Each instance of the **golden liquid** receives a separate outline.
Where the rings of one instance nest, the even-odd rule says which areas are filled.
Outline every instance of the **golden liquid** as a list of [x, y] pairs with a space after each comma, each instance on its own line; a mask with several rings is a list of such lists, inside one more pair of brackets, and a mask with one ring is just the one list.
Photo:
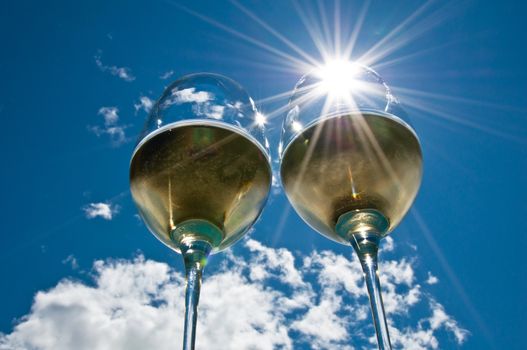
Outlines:
[[335, 225], [339, 216], [349, 211], [359, 209], [377, 209], [388, 219], [390, 231], [399, 223], [413, 202], [420, 184], [422, 172], [422, 157], [419, 142], [411, 129], [391, 116], [387, 115], [365, 113], [340, 116], [324, 120], [307, 128], [293, 140], [285, 150], [281, 165], [281, 178], [288, 198], [299, 215], [313, 228], [329, 238], [341, 243], [348, 244], [344, 239], [335, 233]]
[[170, 232], [181, 222], [191, 219], [202, 219], [213, 223], [223, 231], [223, 238], [219, 246], [213, 247], [213, 251], [224, 249], [239, 239], [257, 219], [265, 203], [271, 183], [271, 171], [269, 162], [261, 148], [246, 135], [241, 134], [227, 126], [205, 122], [189, 124], [172, 124], [147, 136], [134, 153], [130, 168], [131, 194], [149, 230], [163, 242], [177, 251], [178, 247], [170, 238]]

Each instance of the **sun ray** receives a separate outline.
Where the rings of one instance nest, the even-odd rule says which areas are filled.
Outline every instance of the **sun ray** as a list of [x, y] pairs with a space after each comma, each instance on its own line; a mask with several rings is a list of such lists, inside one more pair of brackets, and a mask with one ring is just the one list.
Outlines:
[[270, 96], [257, 100], [255, 100], [255, 103], [263, 105], [270, 103], [281, 101], [288, 99], [291, 97], [291, 92], [292, 91], [288, 90], [284, 92], [283, 92]]
[[370, 4], [370, 0], [365, 1], [359, 13], [347, 44], [342, 56], [346, 58], [352, 57], [353, 51], [363, 25]]
[[[232, 63], [237, 63], [245, 65], [248, 67], [261, 68], [265, 71], [274, 71], [278, 73], [282, 73], [293, 74], [297, 76], [305, 73], [307, 64], [305, 67], [299, 67], [298, 65], [290, 64], [285, 63], [281, 61], [276, 63], [268, 63], [269, 61], [276, 60], [276, 56], [269, 56], [269, 59], [262, 59], [261, 61], [257, 61], [249, 59], [244, 59], [237, 57], [231, 57], [225, 62]], [[267, 55], [267, 53], [263, 53], [262, 56]]]
[[378, 62], [387, 57], [408, 44], [415, 41], [418, 38], [442, 24], [452, 15], [443, 9], [442, 11], [437, 11], [420, 21], [410, 28], [402, 35], [392, 40], [389, 45], [384, 45], [382, 50], [375, 53], [372, 53], [370, 57], [365, 57], [364, 60], [367, 64], [372, 65], [376, 62]]
[[[442, 110], [442, 108], [429, 102], [425, 105], [419, 100], [406, 96], [405, 99], [405, 104], [417, 110], [424, 112], [424, 115], [428, 114], [437, 117], [441, 120], [457, 124], [475, 130], [481, 131], [491, 135], [506, 139], [521, 144], [527, 144], [527, 139], [523, 137], [512, 135], [497, 129], [496, 127], [490, 127], [483, 125], [480, 121], [476, 122], [465, 116], [464, 117], [458, 116], [451, 112]], [[434, 121], [434, 119], [422, 118], [419, 120], [430, 121]], [[436, 124], [441, 125], [441, 122]], [[436, 119], [435, 121], [440, 121]]]
[[285, 44], [301, 56], [312, 65], [317, 65], [318, 63], [314, 58], [296, 45], [265, 22], [245, 7], [235, 0], [230, 0], [233, 5], [234, 5], [245, 14], [251, 18], [263, 28]]
[[[292, 94], [291, 90], [289, 90], [261, 99], [254, 101], [259, 104], [264, 104], [279, 101], [284, 99], [288, 99], [290, 98]], [[297, 87], [295, 91], [300, 92], [308, 92], [314, 89], [314, 87], [312, 86], [307, 86], [303, 87]], [[316, 96], [311, 94], [309, 98]], [[289, 108], [291, 107], [287, 106], [285, 106]]]
[[188, 13], [218, 28], [247, 42], [276, 55], [286, 60], [286, 62], [291, 62], [300, 66], [305, 66], [307, 63], [293, 56], [283, 52], [277, 49], [272, 46], [233, 29], [211, 18], [197, 12], [187, 7], [177, 3], [171, 1], [167, 1], [167, 2]]
[[[309, 92], [297, 99], [295, 103], [301, 104], [305, 103], [305, 106], [309, 106], [310, 104], [314, 102], [316, 95], [317, 94], [312, 91]], [[291, 106], [287, 104], [274, 110], [266, 114], [269, 119], [272, 119], [280, 116], [285, 112], [292, 108], [291, 107]]]
[[333, 18], [334, 26], [334, 53], [336, 57], [340, 57], [341, 55], [341, 30], [340, 13], [341, 11], [340, 0], [335, 0], [334, 5], [334, 14]]
[[517, 108], [512, 106], [508, 106], [501, 104], [479, 100], [463, 97], [448, 95], [432, 92], [428, 92], [423, 90], [411, 89], [398, 86], [393, 86], [393, 89], [398, 91], [398, 93], [402, 95], [417, 96], [429, 98], [437, 100], [453, 102], [461, 103], [471, 105], [488, 107], [506, 111], [522, 113], [527, 113], [527, 109]]
[[398, 34], [422, 13], [432, 4], [433, 0], [428, 0], [422, 5], [416, 9], [413, 13], [400, 23], [386, 35], [380, 40], [375, 44], [359, 58], [359, 61], [364, 62], [370, 62], [370, 63], [376, 60], [370, 59], [370, 57], [374, 56], [375, 51], [384, 45], [396, 35]]
[[290, 214], [291, 210], [291, 206], [288, 201], [286, 205], [285, 204], [285, 209], [283, 210], [275, 230], [273, 232], [271, 240], [272, 245], [275, 245], [279, 238], [282, 234], [285, 228], [285, 225]]
[[318, 13], [320, 18], [322, 30], [325, 40], [326, 46], [330, 48], [330, 52], [334, 53], [335, 51], [335, 44], [332, 40], [332, 36], [330, 31], [330, 27], [328, 21], [326, 13], [326, 10], [324, 6], [324, 2], [323, 0], [319, 0], [317, 1], [318, 9]]
[[[322, 37], [321, 29], [314, 17], [311, 11], [309, 10], [309, 16], [305, 11], [303, 7], [298, 4], [297, 0], [292, 0], [293, 5], [296, 11], [311, 39], [313, 43], [314, 43], [324, 61], [331, 56], [330, 52], [328, 51], [328, 47], [325, 41]], [[310, 8], [306, 7], [306, 10]]]
[[405, 186], [403, 186], [396, 172], [392, 166], [389, 159], [384, 152], [377, 139], [370, 127], [362, 116], [360, 116], [357, 119], [360, 127], [366, 136], [367, 140], [372, 148], [373, 152], [376, 156], [382, 168], [391, 179], [401, 193], [402, 197], [406, 196], [405, 192], [406, 192]]
[[397, 65], [408, 60], [427, 55], [435, 51], [441, 50], [453, 45], [456, 42], [450, 42], [440, 45], [439, 45], [415, 52], [409, 54], [396, 57], [390, 60], [385, 60], [376, 62], [372, 64], [372, 67], [378, 70]]
[[[264, 72], [269, 71], [273, 71], [290, 75], [298, 76], [303, 74], [312, 66], [307, 62], [303, 62], [303, 64], [299, 64], [285, 59], [277, 54], [264, 50], [259, 51], [257, 61], [254, 56], [254, 50], [250, 53], [243, 50], [247, 49], [247, 42], [243, 40], [234, 41], [224, 35], [216, 37], [218, 42], [223, 41], [227, 45], [233, 46], [233, 50], [240, 54], [225, 56], [219, 56], [215, 58], [217, 62], [221, 63], [223, 62], [227, 65], [239, 64], [239, 66], [245, 66], [248, 68], [262, 68]], [[245, 58], [241, 56], [245, 54]], [[252, 45], [251, 43], [251, 49], [253, 49]]]
[[[445, 257], [440, 247], [437, 243], [432, 232], [424, 220], [416, 206], [413, 206], [410, 211], [423, 236], [435, 255], [439, 263], [446, 274], [450, 281], [450, 285], [454, 287], [455, 290], [470, 314], [472, 319], [475, 320], [480, 330], [477, 334], [482, 334], [490, 344], [495, 345], [494, 340], [491, 335], [492, 333], [481, 316], [478, 311], [474, 306], [470, 298], [467, 294], [461, 282]], [[497, 348], [494, 345], [493, 348]]]
[[[303, 176], [312, 157], [315, 147], [319, 141], [322, 130], [322, 124], [317, 124], [319, 125], [315, 125], [315, 130], [312, 138], [305, 154], [300, 165], [298, 173], [299, 177], [295, 183], [292, 189], [291, 193], [297, 193], [299, 190], [302, 183]], [[306, 106], [314, 102], [314, 97], [320, 98], [319, 93], [313, 87], [310, 92], [306, 93], [303, 97], [304, 99], [301, 98], [296, 101], [299, 104], [306, 102]], [[332, 103], [330, 98], [326, 98], [321, 112], [321, 116], [325, 116], [328, 112]], [[306, 129], [307, 125], [303, 125], [302, 131]]]

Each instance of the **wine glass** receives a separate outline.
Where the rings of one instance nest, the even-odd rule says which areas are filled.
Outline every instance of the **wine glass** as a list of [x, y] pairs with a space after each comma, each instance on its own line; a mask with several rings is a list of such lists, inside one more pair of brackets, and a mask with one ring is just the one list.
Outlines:
[[416, 134], [406, 120], [406, 115], [384, 81], [374, 70], [358, 63], [335, 61], [312, 71], [301, 78], [295, 88], [289, 103], [289, 110], [284, 121], [279, 149], [281, 157], [281, 180], [287, 196], [296, 211], [312, 228], [328, 238], [353, 247], [361, 263], [369, 296], [379, 349], [391, 349], [377, 270], [377, 256], [379, 241], [396, 227], [412, 204], [420, 184], [422, 173], [422, 158], [420, 145]]
[[268, 142], [264, 135], [265, 117], [257, 112], [253, 101], [241, 86], [232, 80], [218, 74], [201, 73], [185, 76], [169, 85], [152, 108], [132, 157], [130, 167], [130, 183], [132, 196], [141, 216], [149, 230], [163, 243], [183, 256], [186, 271], [185, 322], [183, 350], [194, 349], [198, 304], [202, 273], [209, 254], [224, 250], [240, 239], [258, 218], [265, 204], [271, 184], [271, 172]]

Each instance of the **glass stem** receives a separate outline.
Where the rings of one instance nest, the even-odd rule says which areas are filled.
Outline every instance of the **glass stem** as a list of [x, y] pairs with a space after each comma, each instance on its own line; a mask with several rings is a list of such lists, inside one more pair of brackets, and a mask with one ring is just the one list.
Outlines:
[[377, 338], [378, 348], [382, 350], [392, 349], [389, 336], [386, 318], [382, 299], [380, 283], [378, 275], [378, 254], [379, 242], [389, 228], [389, 223], [382, 213], [375, 209], [361, 209], [347, 212], [341, 215], [338, 219], [335, 228], [335, 232], [344, 239], [350, 242], [358, 256], [362, 267], [371, 305], [371, 310]]
[[199, 301], [202, 277], [202, 272], [206, 264], [207, 258], [212, 248], [209, 242], [198, 240], [190, 240], [187, 242], [181, 242], [180, 247], [184, 261], [186, 273], [185, 315], [184, 335], [183, 344], [183, 350], [194, 350], [195, 344], [197, 317], [197, 309]]
[[378, 347], [380, 350], [392, 349], [382, 298], [380, 282], [378, 274], [378, 243], [380, 236], [378, 233], [364, 232], [360, 234], [353, 235], [352, 240], [352, 244], [359, 258], [362, 268], [369, 296], [373, 320], [376, 332]]

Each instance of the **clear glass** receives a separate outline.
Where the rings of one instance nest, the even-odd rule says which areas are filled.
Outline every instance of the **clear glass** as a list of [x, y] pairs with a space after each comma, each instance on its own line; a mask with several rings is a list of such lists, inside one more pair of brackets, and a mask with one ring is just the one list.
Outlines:
[[377, 253], [379, 240], [396, 227], [412, 204], [419, 188], [422, 174], [422, 157], [419, 141], [398, 101], [381, 77], [373, 70], [362, 65], [348, 62], [335, 62], [314, 70], [300, 79], [295, 88], [289, 103], [290, 108], [284, 121], [279, 149], [281, 158], [280, 176], [286, 195], [298, 214], [315, 230], [325, 236], [340, 243], [353, 246], [362, 265], [369, 294], [379, 347], [383, 349], [391, 348], [377, 272]]
[[257, 220], [266, 202], [271, 183], [271, 169], [269, 155], [269, 145], [264, 133], [266, 118], [257, 112], [253, 101], [240, 85], [226, 77], [208, 73], [200, 73], [186, 76], [169, 85], [152, 109], [133, 154], [130, 165], [130, 182], [132, 197], [146, 226], [163, 243], [183, 256], [187, 282], [184, 344], [183, 349], [194, 349], [198, 302], [202, 272], [209, 254], [221, 251], [238, 241]]

